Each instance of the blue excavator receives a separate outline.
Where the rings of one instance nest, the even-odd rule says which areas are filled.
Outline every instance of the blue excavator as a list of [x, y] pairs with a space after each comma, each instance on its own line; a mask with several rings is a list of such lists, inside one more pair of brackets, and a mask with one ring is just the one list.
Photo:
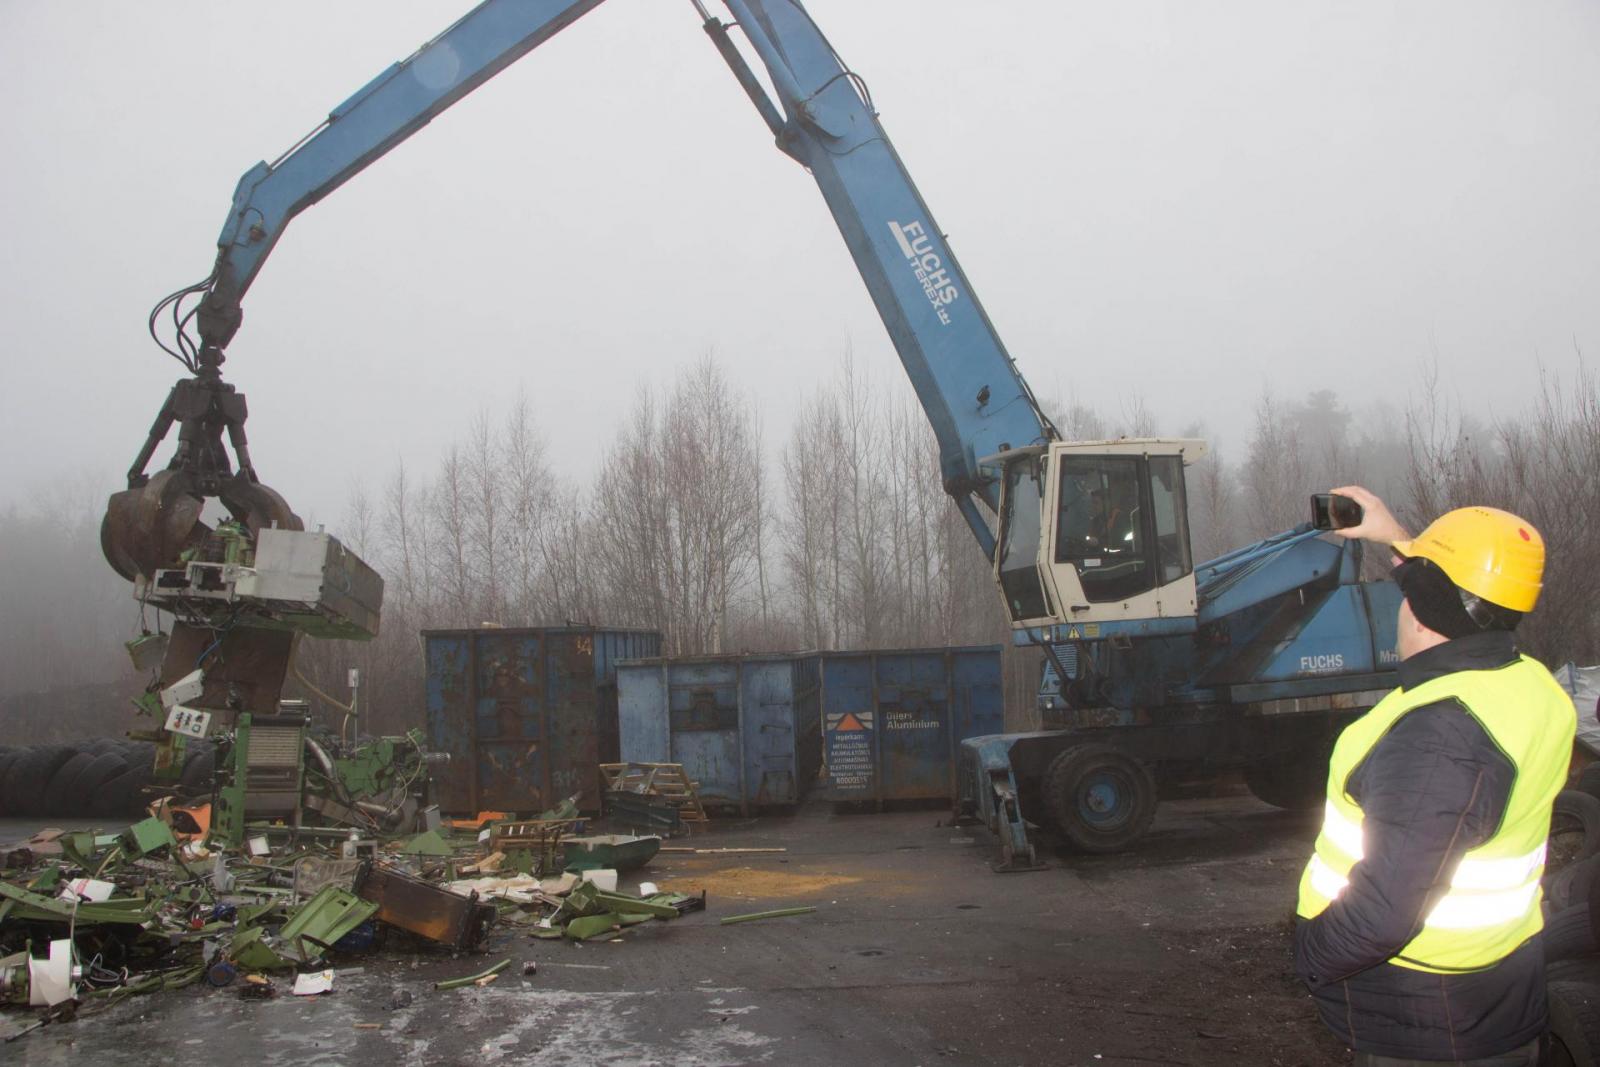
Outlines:
[[[782, 150], [815, 178], [936, 434], [944, 485], [989, 560], [1018, 644], [1044, 653], [1039, 706], [1051, 730], [968, 739], [960, 752], [959, 810], [987, 822], [1001, 839], [1001, 870], [1036, 867], [1030, 822], [1089, 852], [1126, 848], [1148, 828], [1162, 787], [1203, 769], [1239, 769], [1260, 798], [1290, 808], [1319, 802], [1326, 754], [1338, 729], [1393, 685], [1396, 591], [1390, 582], [1362, 582], [1360, 547], [1311, 523], [1198, 565], [1191, 556], [1184, 469], [1205, 454], [1200, 440], [1160, 439], [1063, 441], [1017, 368], [883, 128], [866, 81], [838, 56], [799, 0], [725, 0], [731, 23], [691, 0], [705, 32]], [[257, 478], [244, 433], [246, 400], [220, 375], [227, 346], [242, 323], [242, 299], [290, 222], [498, 73], [598, 6], [602, 0], [485, 0], [411, 55], [375, 76], [279, 158], [250, 167], [238, 183], [208, 276], [162, 299], [150, 316], [151, 336], [185, 365], [102, 524], [107, 560], [130, 581], [150, 583], [199, 551], [212, 534], [199, 519], [205, 499], [218, 498], [230, 513], [234, 538], [301, 528], [286, 502]], [[179, 427], [179, 445], [166, 470], [145, 472], [171, 427]]]

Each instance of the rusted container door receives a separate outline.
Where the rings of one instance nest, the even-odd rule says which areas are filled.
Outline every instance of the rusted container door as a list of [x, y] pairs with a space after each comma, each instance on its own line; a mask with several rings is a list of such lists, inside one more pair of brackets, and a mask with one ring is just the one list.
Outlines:
[[549, 667], [546, 661], [546, 635], [537, 631], [484, 631], [471, 636], [476, 646], [475, 757], [477, 808], [529, 813], [550, 806], [548, 714]]
[[871, 657], [866, 655], [826, 655], [822, 658], [820, 709], [823, 727], [823, 755], [830, 795], [837, 801], [866, 800], [877, 796], [875, 767], [878, 761], [878, 727]]
[[[627, 664], [617, 671], [622, 757], [628, 761], [681, 763], [705, 803], [738, 807], [746, 815], [755, 807], [796, 804], [814, 779], [821, 754], [816, 715], [816, 659], [781, 655], [654, 660]], [[807, 700], [806, 723], [799, 722], [797, 699]], [[809, 687], [801, 694], [796, 687], [798, 678], [809, 679]]]
[[666, 665], [671, 762], [681, 764], [692, 781], [698, 782], [698, 795], [704, 804], [746, 807], [742, 786], [740, 749], [739, 664], [735, 659], [707, 661], [671, 661]]
[[478, 811], [474, 786], [475, 768], [472, 649], [469, 633], [430, 633], [425, 636], [425, 700], [430, 749], [450, 755], [448, 764], [433, 771], [436, 798], [442, 810], [449, 812], [470, 813]]
[[[552, 807], [568, 796], [577, 796], [580, 809], [598, 812], [603, 797], [598, 765], [601, 761], [601, 725], [599, 683], [595, 667], [595, 633], [580, 631], [545, 631], [543, 701], [549, 710], [544, 766], [547, 770], [540, 808]], [[613, 721], [609, 732], [614, 734], [616, 728]]]
[[877, 689], [880, 731], [878, 793], [883, 798], [906, 799], [936, 798], [953, 794], [953, 768], [948, 655], [936, 652], [878, 653], [873, 664]]
[[999, 646], [823, 654], [821, 669], [821, 714], [829, 794], [836, 801], [953, 798], [955, 793], [955, 748], [963, 738], [1000, 731], [1003, 716]]
[[599, 811], [602, 794], [598, 763], [616, 759], [615, 665], [619, 660], [659, 652], [659, 634], [646, 631], [612, 631], [583, 628], [536, 628], [425, 632], [428, 730], [433, 749], [450, 753], [451, 764], [436, 775], [441, 805], [447, 811], [468, 813], [489, 809], [533, 814], [577, 794], [581, 810]]
[[745, 798], [757, 806], [791, 805], [798, 802], [802, 788], [798, 780], [795, 690], [796, 665], [792, 658], [776, 659], [746, 659], [740, 666], [741, 675], [740, 698], [745, 767]]

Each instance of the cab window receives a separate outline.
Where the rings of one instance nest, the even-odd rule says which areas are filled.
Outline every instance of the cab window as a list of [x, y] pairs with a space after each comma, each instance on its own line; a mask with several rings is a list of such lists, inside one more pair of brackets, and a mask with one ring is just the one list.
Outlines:
[[1040, 460], [1032, 457], [1012, 461], [1006, 468], [997, 565], [997, 572], [1010, 615], [1016, 621], [1044, 617], [1050, 614], [1038, 569], [1041, 529]]
[[1149, 507], [1143, 491], [1145, 464], [1139, 456], [1063, 456], [1060, 473], [1055, 551], [1055, 562], [1072, 564], [1077, 571], [1086, 597], [1093, 603], [1125, 599], [1155, 587], [1156, 567], [1148, 546]]

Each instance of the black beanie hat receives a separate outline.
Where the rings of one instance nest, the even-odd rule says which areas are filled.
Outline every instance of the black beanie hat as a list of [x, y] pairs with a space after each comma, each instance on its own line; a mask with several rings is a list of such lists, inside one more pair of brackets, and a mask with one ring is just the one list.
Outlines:
[[1419, 557], [1405, 557], [1393, 570], [1393, 576], [1417, 620], [1425, 627], [1452, 640], [1484, 630], [1468, 613], [1459, 590], [1442, 569], [1430, 560]]

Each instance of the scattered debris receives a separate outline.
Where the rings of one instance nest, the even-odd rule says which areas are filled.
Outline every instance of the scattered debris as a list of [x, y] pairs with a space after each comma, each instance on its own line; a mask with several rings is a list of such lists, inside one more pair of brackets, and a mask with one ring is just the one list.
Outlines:
[[[334, 969], [341, 958], [383, 948], [385, 933], [420, 938], [408, 951], [481, 952], [494, 924], [522, 928], [536, 938], [619, 941], [629, 928], [705, 910], [707, 898], [665, 891], [647, 880], [636, 894], [622, 888], [619, 874], [648, 865], [662, 847], [658, 834], [587, 833], [574, 796], [532, 819], [495, 811], [453, 824], [428, 803], [426, 754], [414, 736], [350, 745], [316, 743], [297, 717], [258, 716], [218, 754], [220, 773], [209, 800], [175, 789], [148, 806], [149, 816], [126, 826], [93, 831], [42, 830], [26, 843], [0, 851], [0, 1003], [53, 1011], [36, 1025], [69, 1019], [80, 1002], [180, 989], [198, 983], [248, 999], [327, 994], [340, 976], [361, 968]], [[438, 991], [486, 986], [512, 966], [508, 958], [477, 974], [436, 983]], [[238, 783], [270, 780], [283, 786], [278, 809], [266, 813]], [[392, 1012], [412, 1006], [413, 991], [396, 987], [382, 1003]], [[677, 790], [676, 775], [657, 770], [640, 785]], [[277, 745], [279, 777], [267, 776], [268, 741]], [[538, 974], [538, 961], [520, 961], [524, 977]], [[695, 849], [709, 854], [749, 850]]]
[[321, 971], [297, 974], [291, 993], [296, 996], [307, 996], [318, 995], [331, 992], [334, 979], [334, 971], [330, 969], [325, 969]]
[[497, 915], [496, 905], [480, 903], [476, 893], [464, 898], [450, 890], [391, 866], [367, 863], [357, 874], [354, 885], [355, 895], [376, 905], [375, 916], [379, 920], [459, 951], [468, 951], [480, 945]]
[[818, 909], [814, 906], [797, 907], [772, 910], [725, 917], [720, 920], [720, 925], [728, 925], [745, 922], [815, 913]]
[[436, 982], [434, 986], [436, 990], [443, 991], [473, 986], [484, 987], [498, 978], [499, 974], [509, 966], [511, 961], [507, 958], [501, 960], [489, 968], [477, 974], [466, 977]]

